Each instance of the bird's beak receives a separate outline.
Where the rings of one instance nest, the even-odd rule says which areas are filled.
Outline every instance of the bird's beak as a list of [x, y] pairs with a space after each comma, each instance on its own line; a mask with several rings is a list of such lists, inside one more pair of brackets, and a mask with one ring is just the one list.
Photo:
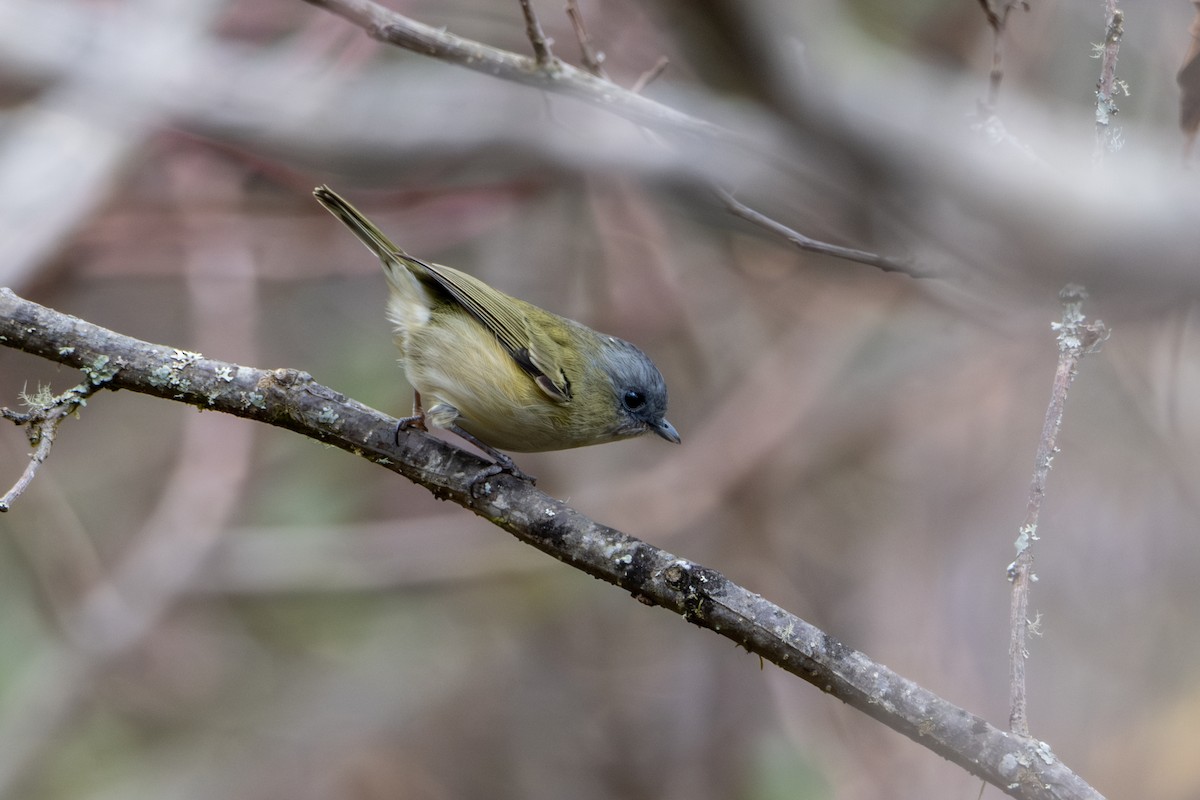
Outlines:
[[676, 444], [681, 444], [681, 439], [674, 426], [665, 419], [661, 419], [655, 423], [651, 423], [650, 427], [653, 432], [666, 440]]

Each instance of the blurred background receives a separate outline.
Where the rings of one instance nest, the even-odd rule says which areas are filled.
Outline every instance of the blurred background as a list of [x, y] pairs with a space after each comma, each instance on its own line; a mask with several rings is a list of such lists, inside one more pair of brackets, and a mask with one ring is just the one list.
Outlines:
[[[1086, 358], [1072, 392], [1043, 514], [1031, 606], [1041, 617], [1028, 662], [1031, 731], [1104, 794], [1158, 800], [1200, 797], [1199, 391], [1200, 201], [1184, 153], [1176, 75], [1190, 46], [1190, 2], [1128, 3], [1118, 71], [1122, 149], [1095, 157], [1094, 95], [1106, 18], [1101, 0], [1035, 0], [1009, 17], [998, 102], [986, 108], [994, 35], [974, 0], [579, 1], [583, 18], [613, 80], [627, 88], [664, 56], [670, 63], [644, 94], [739, 133], [740, 141], [651, 133], [596, 109], [374, 42], [347, 21], [298, 0], [0, 0], [0, 286], [126, 334], [257, 367], [294, 367], [369, 405], [402, 416], [411, 404], [383, 316], [385, 289], [377, 262], [309, 194], [328, 181], [414, 255], [464, 269], [513, 294], [640, 344], [665, 372], [682, 448], [651, 438], [575, 451], [517, 456], [543, 489], [598, 519], [724, 573], [942, 696], [1006, 728], [1008, 581], [1056, 358], [1057, 290], [1075, 280], [1092, 291], [1085, 309], [1115, 331], [1100, 353]], [[560, 564], [384, 470], [287, 432], [136, 395], [99, 393], [61, 432], [48, 464], [0, 526], [0, 798], [87, 798], [402, 798], [740, 798], [976, 798], [980, 783], [922, 748], [723, 640]], [[522, 54], [530, 52], [517, 2], [388, 0], [388, 6], [433, 27]], [[726, 212], [713, 185], [807, 235], [904, 259], [930, 277], [919, 279], [806, 253]], [[62, 392], [80, 376], [35, 358], [0, 348], [0, 405], [45, 383]], [[559, 58], [579, 64], [579, 46], [561, 2], [534, 2]], [[18, 479], [30, 450], [21, 430], [0, 428], [0, 486]]]

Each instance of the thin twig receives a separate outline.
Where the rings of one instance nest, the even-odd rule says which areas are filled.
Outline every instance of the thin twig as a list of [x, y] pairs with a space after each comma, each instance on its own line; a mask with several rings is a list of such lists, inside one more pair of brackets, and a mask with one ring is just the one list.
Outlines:
[[534, 52], [537, 65], [542, 69], [546, 69], [552, 66], [555, 60], [550, 48], [550, 41], [546, 36], [530, 0], [519, 0], [525, 20], [527, 35], [531, 43]]
[[873, 266], [887, 272], [895, 272], [905, 274], [915, 278], [933, 277], [916, 269], [912, 264], [873, 253], [832, 244], [810, 238], [743, 204], [724, 189], [717, 188], [714, 191], [730, 212], [762, 228], [782, 237], [801, 250], [823, 254]]
[[979, 0], [987, 21], [993, 32], [993, 42], [992, 63], [989, 75], [989, 87], [986, 105], [988, 113], [993, 112], [997, 103], [1001, 84], [1004, 76], [1004, 41], [1008, 19], [1013, 8], [1019, 6], [1028, 11], [1027, 0], [994, 0]]
[[665, 56], [660, 56], [654, 65], [643, 73], [638, 78], [630, 89], [631, 92], [640, 94], [648, 85], [659, 77], [665, 70], [669, 64], [669, 59]]
[[73, 388], [60, 395], [33, 402], [30, 412], [16, 412], [6, 408], [0, 408], [0, 417], [25, 427], [30, 442], [35, 448], [25, 469], [14, 485], [0, 499], [0, 513], [9, 511], [14, 501], [28, 488], [40, 467], [48, 458], [59, 427], [66, 417], [76, 412], [96, 390], [100, 384], [94, 384], [89, 381]]
[[[556, 59], [554, 71], [541, 69], [527, 57], [472, 41], [420, 23], [369, 0], [303, 0], [338, 15], [359, 26], [369, 35], [379, 40], [501, 79], [576, 98], [641, 125], [667, 133], [704, 137], [714, 142], [730, 143], [757, 152], [757, 148], [746, 136], [676, 110]], [[778, 235], [782, 235], [798, 247], [918, 277], [925, 277], [904, 262], [867, 252], [824, 243], [804, 236], [731, 198], [726, 192], [718, 191], [729, 210]]]
[[999, 92], [1003, 77], [1003, 47], [1004, 31], [1003, 26], [993, 27], [993, 43], [992, 64], [989, 73], [989, 80], [987, 100], [986, 105], [989, 110], [994, 110], [998, 101]]
[[1123, 13], [1117, 6], [1117, 0], [1106, 0], [1106, 13], [1107, 25], [1104, 45], [1098, 50], [1101, 61], [1101, 75], [1097, 84], [1095, 117], [1096, 123], [1095, 144], [1093, 159], [1095, 163], [1102, 162], [1106, 152], [1117, 150], [1121, 145], [1121, 134], [1120, 129], [1112, 125], [1112, 119], [1118, 111], [1115, 99], [1115, 92], [1120, 83], [1116, 79], [1116, 67], [1123, 30]]
[[552, 71], [538, 68], [536, 61], [516, 53], [482, 44], [424, 24], [386, 8], [371, 0], [303, 0], [313, 5], [324, 8], [359, 26], [371, 37], [412, 51], [502, 79], [583, 100], [637, 123], [669, 131], [710, 137], [715, 141], [737, 143], [753, 146], [748, 137], [620, 88], [589, 73], [559, 60]]
[[37, 445], [28, 462], [25, 469], [14, 485], [0, 499], [0, 512], [6, 512], [10, 510], [12, 504], [26, 489], [31, 483], [42, 463], [46, 461], [53, 443], [57, 425], [45, 420], [30, 426], [31, 438], [37, 438]]
[[595, 48], [584, 23], [582, 15], [576, 0], [567, 0], [566, 12], [572, 24], [580, 49], [582, 62], [586, 70], [595, 76], [607, 80], [611, 80], [603, 66], [604, 54]]
[[1102, 321], [1087, 322], [1082, 311], [1082, 303], [1087, 295], [1084, 288], [1070, 283], [1059, 294], [1064, 310], [1062, 321], [1053, 326], [1058, 333], [1059, 359], [1036, 456], [1026, 515], [1016, 540], [1017, 558], [1009, 565], [1007, 572], [1011, 585], [1009, 662], [1010, 680], [1010, 728], [1016, 735], [1029, 736], [1025, 679], [1026, 644], [1030, 628], [1028, 605], [1030, 584], [1037, 579], [1033, 572], [1032, 543], [1038, 539], [1038, 522], [1048, 476], [1054, 455], [1058, 452], [1057, 442], [1062, 422], [1067, 393], [1076, 375], [1080, 360], [1106, 337], [1107, 331]]

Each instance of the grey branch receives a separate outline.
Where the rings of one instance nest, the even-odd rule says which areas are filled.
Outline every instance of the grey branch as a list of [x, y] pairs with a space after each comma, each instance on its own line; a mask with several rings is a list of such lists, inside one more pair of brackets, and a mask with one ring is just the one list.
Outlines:
[[[759, 156], [757, 144], [749, 137], [689, 115], [638, 94], [657, 74], [657, 66], [641, 79], [634, 90], [627, 90], [598, 75], [559, 61], [537, 47], [546, 40], [527, 0], [522, 0], [529, 35], [538, 57], [533, 59], [467, 39], [425, 25], [383, 7], [370, 0], [304, 0], [328, 10], [360, 26], [373, 38], [483, 73], [553, 93], [574, 97], [664, 134], [698, 136], [714, 142], [733, 144]], [[797, 233], [731, 198], [724, 202], [731, 212], [807, 250], [878, 267], [884, 270], [915, 274], [912, 268], [898, 261], [864, 251], [821, 242]], [[591, 45], [583, 32], [578, 34], [587, 54]], [[578, 33], [581, 29], [582, 23], [577, 11], [572, 17]], [[592, 68], [600, 67], [597, 59]]]
[[262, 370], [214, 360], [198, 354], [135, 339], [22, 299], [8, 289], [0, 288], [0, 343], [92, 374], [100, 367], [98, 383], [105, 388], [129, 390], [279, 426], [348, 451], [398, 473], [489, 520], [526, 543], [582, 571], [628, 591], [640, 601], [672, 610], [696, 625], [715, 632], [871, 716], [1013, 796], [1034, 799], [1102, 797], [1056, 758], [1045, 743], [1009, 734], [884, 667], [794, 615], [709, 569], [594, 521], [525, 482], [503, 474], [489, 480], [472, 495], [469, 484], [483, 464], [479, 458], [423, 433], [408, 430], [395, 442], [395, 420], [313, 381], [309, 375], [292, 369]]
[[1104, 44], [1100, 47], [1101, 75], [1097, 84], [1095, 117], [1096, 122], [1095, 145], [1093, 159], [1096, 163], [1102, 161], [1106, 152], [1119, 149], [1121, 142], [1120, 129], [1114, 126], [1112, 121], [1118, 110], [1115, 99], [1115, 94], [1120, 83], [1116, 78], [1116, 67], [1121, 41], [1124, 31], [1124, 14], [1117, 6], [1117, 0], [1106, 0], [1106, 14], [1107, 24]]
[[910, 263], [869, 252], [832, 244], [810, 238], [755, 210], [738, 201], [732, 194], [722, 189], [716, 189], [717, 196], [732, 214], [783, 238], [798, 249], [832, 256], [873, 266], [885, 272], [903, 273], [915, 278], [926, 278], [933, 277], [931, 273], [920, 270]]
[[54, 443], [59, 427], [66, 417], [76, 412], [103, 381], [103, 372], [99, 382], [93, 382], [92, 376], [85, 382], [55, 397], [37, 397], [26, 400], [30, 406], [29, 412], [15, 412], [5, 407], [0, 407], [0, 416], [26, 428], [27, 436], [34, 450], [24, 472], [14, 485], [0, 497], [0, 513], [9, 511], [13, 502], [20, 496], [31, 483], [39, 468], [46, 460]]
[[1025, 518], [1018, 532], [1016, 543], [1017, 557], [1009, 566], [1007, 572], [1011, 582], [1009, 664], [1010, 690], [1010, 730], [1021, 736], [1029, 736], [1025, 678], [1026, 644], [1029, 632], [1028, 607], [1030, 584], [1034, 579], [1032, 545], [1038, 538], [1038, 521], [1053, 457], [1058, 451], [1057, 443], [1062, 424], [1067, 393], [1077, 373], [1079, 363], [1083, 356], [1092, 351], [1108, 335], [1104, 324], [1098, 320], [1088, 324], [1082, 312], [1082, 302], [1088, 296], [1083, 287], [1072, 284], [1064, 287], [1059, 296], [1064, 308], [1062, 323], [1055, 323], [1059, 347], [1059, 360], [1037, 450]]
[[537, 65], [543, 69], [551, 69], [556, 61], [550, 48], [550, 42], [547, 38], [530, 0], [520, 0], [521, 9], [525, 19], [527, 34], [534, 52]]
[[[575, 0], [568, 0], [565, 10], [572, 25], [580, 50], [580, 60], [589, 73], [605, 80], [610, 80], [603, 66], [604, 56], [594, 46], [583, 20], [582, 14]], [[635, 94], [639, 91], [634, 88]]]
[[689, 115], [615, 85], [560, 60], [554, 70], [543, 69], [536, 60], [458, 36], [423, 24], [386, 8], [370, 0], [305, 0], [353, 22], [375, 39], [499, 78], [558, 94], [579, 98], [634, 122], [663, 131], [700, 135], [727, 142], [750, 142], [735, 132]]

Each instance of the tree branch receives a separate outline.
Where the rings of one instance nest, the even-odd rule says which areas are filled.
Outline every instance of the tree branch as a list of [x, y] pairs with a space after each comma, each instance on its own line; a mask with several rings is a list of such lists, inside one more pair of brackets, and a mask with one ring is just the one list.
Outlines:
[[421, 23], [385, 8], [370, 0], [304, 0], [342, 17], [362, 28], [372, 38], [502, 79], [558, 94], [579, 98], [636, 123], [662, 130], [710, 137], [720, 141], [748, 144], [746, 139], [733, 131], [694, 117], [622, 88], [560, 60], [554, 70], [542, 69], [534, 59], [457, 36]]
[[530, 0], [519, 0], [526, 24], [527, 35], [535, 54], [535, 59], [538, 66], [543, 69], [551, 69], [555, 64], [556, 60], [551, 51], [550, 42], [547, 38]]
[[46, 460], [54, 443], [59, 427], [66, 417], [76, 412], [96, 390], [100, 384], [93, 383], [89, 380], [55, 397], [50, 396], [48, 391], [26, 400], [31, 410], [22, 414], [0, 406], [0, 417], [25, 427], [28, 439], [35, 449], [23, 474], [13, 486], [0, 497], [0, 513], [9, 511], [13, 502], [22, 494], [32, 481], [40, 467]]
[[1097, 163], [1102, 161], [1106, 152], [1118, 150], [1121, 145], [1120, 129], [1113, 126], [1112, 121], [1118, 110], [1115, 99], [1116, 88], [1124, 85], [1116, 79], [1116, 66], [1123, 32], [1124, 14], [1117, 6], [1117, 0], [1106, 0], [1106, 31], [1104, 44], [1100, 46], [1101, 74], [1097, 84], [1095, 119], [1096, 128], [1093, 160]]
[[610, 80], [610, 76], [606, 72], [603, 66], [604, 55], [595, 48], [585, 25], [577, 0], [568, 0], [565, 10], [574, 30], [580, 50], [580, 59], [587, 71], [591, 74], [604, 80]]
[[1064, 309], [1062, 322], [1054, 324], [1059, 345], [1059, 360], [1038, 446], [1025, 519], [1020, 527], [1016, 541], [1017, 557], [1008, 567], [1007, 572], [1011, 584], [1009, 662], [1010, 688], [1010, 729], [1016, 734], [1029, 737], [1025, 679], [1026, 643], [1031, 624], [1028, 618], [1028, 600], [1030, 585], [1036, 578], [1033, 573], [1032, 543], [1038, 540], [1038, 523], [1046, 485], [1054, 456], [1058, 451], [1057, 442], [1062, 423], [1067, 393], [1077, 373], [1079, 361], [1105, 338], [1107, 331], [1102, 321], [1087, 323], [1082, 311], [1082, 302], [1088, 296], [1083, 287], [1071, 284], [1062, 289], [1059, 296]]
[[798, 249], [836, 257], [873, 266], [885, 272], [895, 272], [909, 275], [914, 278], [927, 278], [933, 275], [919, 270], [910, 263], [869, 252], [832, 244], [810, 238], [755, 210], [738, 201], [731, 193], [719, 188], [714, 191], [730, 213], [783, 238]]
[[1058, 760], [1044, 743], [1006, 733], [848, 647], [803, 620], [713, 571], [594, 521], [525, 482], [503, 474], [489, 480], [472, 496], [469, 483], [484, 463], [475, 456], [420, 432], [407, 431], [395, 445], [395, 420], [315, 382], [308, 374], [289, 369], [261, 370], [210, 359], [198, 354], [137, 340], [23, 299], [0, 287], [0, 343], [83, 371], [104, 367], [98, 382], [107, 389], [126, 389], [287, 428], [387, 467], [489, 520], [525, 542], [586, 573], [627, 590], [640, 601], [669, 609], [789, 671], [1018, 798], [1092, 798], [1102, 797]]
[[993, 32], [993, 43], [992, 64], [989, 76], [989, 88], [986, 107], [989, 112], [994, 112], [998, 99], [1000, 87], [1004, 75], [1003, 56], [1004, 37], [1006, 32], [1007, 21], [1012, 10], [1019, 6], [1025, 10], [1029, 8], [1027, 0], [979, 0], [985, 14], [986, 19]]
[[[326, 9], [360, 26], [373, 38], [493, 76], [550, 92], [577, 98], [641, 125], [666, 133], [700, 136], [713, 141], [733, 144], [758, 153], [750, 138], [723, 127], [694, 117], [644, 97], [639, 93], [657, 74], [657, 66], [639, 80], [636, 90], [628, 90], [599, 76], [555, 59], [552, 68], [542, 62], [541, 54], [533, 59], [467, 39], [430, 27], [378, 5], [372, 0], [304, 0], [309, 3]], [[730, 198], [724, 203], [733, 213], [785, 238], [804, 249], [915, 276], [915, 270], [899, 261], [864, 251], [820, 242], [802, 235], [729, 197], [727, 191], [718, 188], [716, 193]], [[536, 48], [537, 36], [530, 24], [532, 9], [523, 1], [529, 35]], [[578, 31], [582, 22], [577, 11], [572, 17]], [[581, 46], [590, 47], [590, 40], [580, 37]]]

